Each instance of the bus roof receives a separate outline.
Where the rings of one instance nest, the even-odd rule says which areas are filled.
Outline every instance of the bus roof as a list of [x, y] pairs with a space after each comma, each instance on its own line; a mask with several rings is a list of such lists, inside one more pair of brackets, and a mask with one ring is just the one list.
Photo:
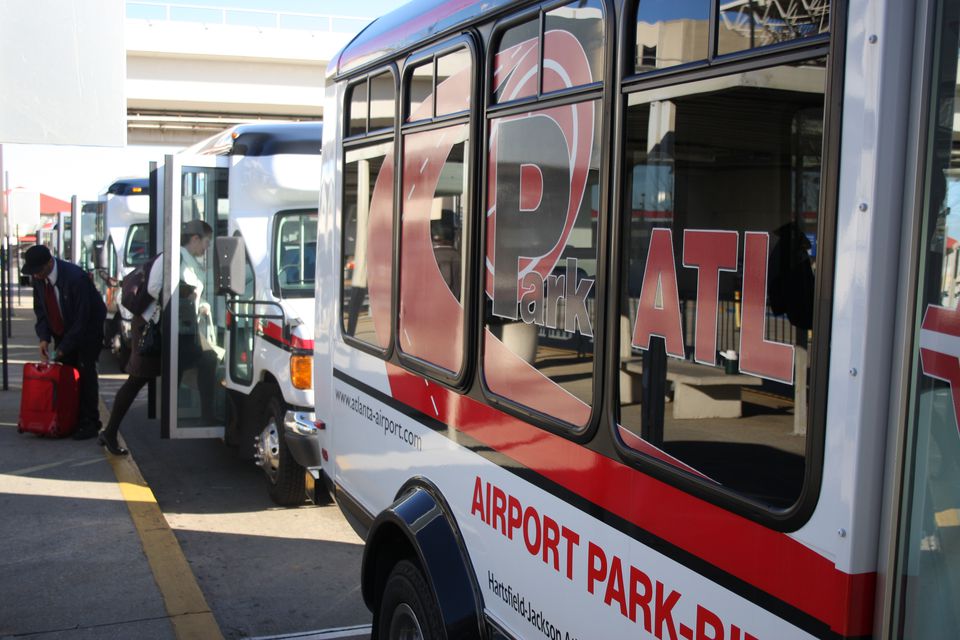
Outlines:
[[322, 123], [312, 122], [303, 122], [236, 125], [188, 148], [185, 153], [205, 155], [257, 156], [268, 156], [282, 154], [319, 154], [322, 140]]
[[516, 4], [515, 0], [411, 0], [410, 2], [371, 23], [348, 43], [336, 58], [336, 63], [328, 67], [328, 76], [332, 73], [339, 75], [358, 69], [374, 61], [399, 52], [423, 40], [440, 34], [483, 15], [495, 13], [507, 5]]

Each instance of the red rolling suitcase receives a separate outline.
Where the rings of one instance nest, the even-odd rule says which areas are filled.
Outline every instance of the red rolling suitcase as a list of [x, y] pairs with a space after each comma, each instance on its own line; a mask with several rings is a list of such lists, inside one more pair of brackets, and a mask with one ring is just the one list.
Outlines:
[[20, 409], [18, 427], [19, 432], [29, 432], [48, 437], [64, 437], [72, 434], [77, 427], [79, 407], [79, 372], [74, 367], [57, 363], [26, 363], [24, 367]]

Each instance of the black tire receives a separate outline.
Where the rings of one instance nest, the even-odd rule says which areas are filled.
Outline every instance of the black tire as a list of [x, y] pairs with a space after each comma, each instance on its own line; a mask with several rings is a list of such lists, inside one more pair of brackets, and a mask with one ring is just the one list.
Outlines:
[[244, 396], [235, 391], [228, 389], [226, 393], [226, 404], [227, 416], [224, 433], [224, 443], [236, 450], [238, 458], [242, 460], [246, 453], [246, 459], [253, 459], [253, 436], [244, 439], [244, 433], [241, 429], [240, 417], [245, 414], [242, 408], [244, 403]]
[[431, 595], [430, 589], [423, 574], [417, 565], [409, 560], [403, 559], [395, 565], [387, 578], [380, 604], [377, 634], [377, 640], [447, 640], [439, 607]]
[[306, 500], [305, 475], [306, 471], [293, 457], [285, 441], [283, 430], [284, 407], [281, 401], [276, 395], [272, 395], [264, 406], [261, 423], [260, 441], [257, 447], [261, 449], [261, 466], [265, 473], [268, 483], [268, 490], [271, 498], [278, 506], [298, 506], [304, 504]]

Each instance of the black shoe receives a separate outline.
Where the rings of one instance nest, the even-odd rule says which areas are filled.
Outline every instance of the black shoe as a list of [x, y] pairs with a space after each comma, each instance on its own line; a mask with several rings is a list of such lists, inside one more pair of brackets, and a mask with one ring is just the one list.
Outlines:
[[98, 430], [95, 428], [81, 428], [74, 432], [73, 436], [72, 436], [74, 440], [85, 440], [93, 438], [97, 436]]
[[116, 456], [125, 456], [128, 454], [128, 450], [119, 445], [115, 438], [111, 440], [103, 430], [98, 435], [98, 440], [99, 444], [106, 448], [110, 453]]

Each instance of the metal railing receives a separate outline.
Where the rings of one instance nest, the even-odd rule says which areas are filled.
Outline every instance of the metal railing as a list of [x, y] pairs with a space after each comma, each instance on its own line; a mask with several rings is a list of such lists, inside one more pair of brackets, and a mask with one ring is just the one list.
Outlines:
[[126, 19], [165, 22], [185, 22], [259, 28], [280, 29], [291, 29], [337, 33], [357, 33], [371, 21], [371, 17], [285, 12], [263, 10], [230, 8], [224, 7], [129, 0], [126, 4]]

